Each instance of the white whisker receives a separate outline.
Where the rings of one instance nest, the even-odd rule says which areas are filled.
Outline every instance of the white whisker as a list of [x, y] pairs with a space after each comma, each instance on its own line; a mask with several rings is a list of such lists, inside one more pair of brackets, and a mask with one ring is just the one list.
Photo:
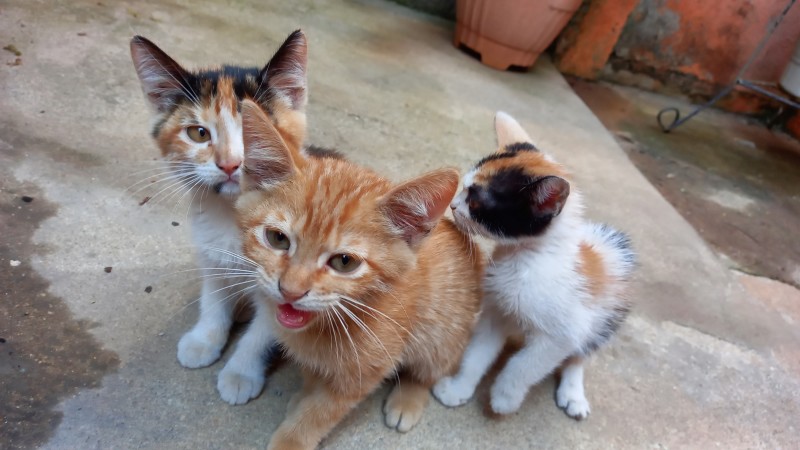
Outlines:
[[[345, 335], [349, 341], [353, 350], [353, 354], [355, 355], [356, 359], [356, 363], [359, 369], [359, 389], [363, 388], [362, 387], [362, 372], [360, 363], [360, 359], [358, 350], [354, 343], [350, 334], [349, 329], [346, 325], [344, 320], [341, 316], [336, 308], [332, 309], [335, 312], [338, 319], [343, 328]], [[341, 307], [344, 312], [350, 315], [349, 311], [348, 311], [338, 303], [334, 303], [334, 307], [338, 306]]]
[[243, 255], [238, 254], [229, 250], [221, 248], [207, 246], [202, 248], [222, 253], [232, 257], [251, 266], [256, 267], [260, 267], [260, 265], [251, 259]]
[[[351, 311], [339, 303], [334, 304], [341, 306], [342, 311], [344, 311], [354, 322], [358, 326], [379, 345], [386, 355], [389, 363], [390, 367], [395, 368], [395, 360], [393, 359], [383, 343], [369, 326], [368, 326]], [[399, 377], [397, 377], [397, 381], [399, 384]], [[395, 375], [397, 376], [396, 370]]]
[[[349, 297], [339, 295], [339, 298], [355, 306], [360, 309], [363, 307], [378, 314], [387, 319], [396, 325], [404, 331], [410, 336], [412, 336], [411, 331], [406, 328], [396, 321], [384, 313], [364, 303]], [[373, 316], [377, 321], [377, 317]], [[368, 312], [366, 311], [362, 309], [362, 311]]]
[[[133, 193], [134, 194], [140, 191], [140, 190], [145, 189], [149, 186], [156, 183], [161, 183], [170, 180], [188, 176], [189, 173], [177, 173], [173, 170], [169, 170], [162, 173], [151, 175], [132, 184], [123, 190], [128, 191], [139, 185], [143, 183], [147, 183], [146, 185]], [[157, 180], [152, 180], [157, 177]]]
[[[250, 283], [255, 283], [251, 286], [246, 286], [223, 298], [213, 303], [213, 306], [216, 306], [237, 294], [241, 294], [240, 298], [244, 296], [246, 292], [253, 289], [257, 287], [257, 283], [250, 280]], [[196, 303], [202, 299], [202, 296], [185, 305], [173, 314], [168, 320], [170, 320], [190, 306]], [[222, 289], [226, 289], [236, 285], [231, 285]], [[243, 283], [237, 283], [240, 284], [245, 284]]]

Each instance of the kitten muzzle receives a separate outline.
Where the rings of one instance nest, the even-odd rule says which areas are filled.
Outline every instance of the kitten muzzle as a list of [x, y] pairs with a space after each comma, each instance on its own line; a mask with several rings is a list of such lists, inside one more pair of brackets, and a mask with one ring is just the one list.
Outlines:
[[278, 322], [285, 327], [291, 329], [298, 329], [303, 327], [309, 323], [315, 314], [310, 311], [299, 310], [295, 308], [289, 303], [285, 303], [278, 305], [276, 317]]

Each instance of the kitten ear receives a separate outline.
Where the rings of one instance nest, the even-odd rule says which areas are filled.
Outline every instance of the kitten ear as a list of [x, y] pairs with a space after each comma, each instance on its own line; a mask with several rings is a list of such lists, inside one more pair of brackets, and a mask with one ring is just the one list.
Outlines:
[[186, 84], [191, 75], [152, 42], [141, 36], [134, 36], [130, 43], [131, 56], [144, 93], [151, 104], [157, 112], [166, 112], [180, 97], [186, 97], [186, 93], [190, 88]]
[[570, 192], [570, 186], [568, 182], [562, 178], [555, 176], [548, 176], [535, 181], [525, 189], [530, 193], [531, 204], [535, 212], [540, 215], [548, 215], [554, 217], [560, 214]]
[[297, 110], [303, 110], [307, 101], [307, 78], [306, 74], [307, 60], [307, 43], [304, 33], [298, 29], [289, 36], [262, 70], [260, 76], [272, 93], [285, 102], [290, 109]]
[[284, 181], [291, 177], [297, 167], [295, 161], [289, 148], [259, 105], [248, 99], [244, 99], [241, 104], [241, 109], [244, 149], [244, 158], [243, 169], [246, 179], [245, 188], [262, 189], [271, 187]]
[[436, 225], [445, 212], [456, 193], [459, 182], [459, 173], [454, 169], [439, 169], [408, 181], [396, 187], [386, 195], [382, 201], [381, 207], [383, 212], [403, 238], [411, 247], [415, 247]]
[[498, 111], [495, 116], [494, 122], [498, 147], [503, 149], [510, 145], [520, 143], [531, 143], [531, 139], [522, 127], [513, 117], [506, 113], [501, 111]]

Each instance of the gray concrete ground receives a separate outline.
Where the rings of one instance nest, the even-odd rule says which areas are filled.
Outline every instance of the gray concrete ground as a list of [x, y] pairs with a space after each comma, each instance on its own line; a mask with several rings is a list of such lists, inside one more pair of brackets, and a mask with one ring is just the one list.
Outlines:
[[[800, 246], [796, 245], [797, 232], [800, 227], [800, 141], [780, 133], [774, 133], [761, 124], [743, 117], [716, 110], [706, 110], [671, 133], [663, 133], [655, 120], [657, 112], [663, 108], [679, 106], [685, 116], [693, 109], [686, 101], [632, 88], [573, 80], [572, 85], [574, 90], [614, 135], [631, 160], [668, 201], [687, 219], [712, 248], [729, 261], [729, 265], [743, 272], [769, 278], [800, 288]], [[800, 289], [796, 295], [800, 306]]]
[[552, 379], [533, 389], [520, 413], [499, 420], [484, 415], [485, 391], [465, 407], [450, 411], [432, 401], [420, 424], [405, 436], [383, 427], [380, 408], [385, 388], [363, 403], [322, 444], [338, 448], [796, 448], [800, 413], [800, 314], [790, 298], [777, 296], [768, 304], [756, 300], [695, 232], [634, 167], [612, 137], [546, 60], [528, 74], [496, 72], [451, 47], [452, 24], [381, 1], [220, 2], [183, 0], [128, 2], [7, 0], [0, 5], [0, 45], [13, 44], [22, 55], [4, 51], [0, 68], [0, 268], [3, 295], [0, 309], [0, 448], [261, 448], [282, 418], [290, 394], [299, 388], [295, 369], [286, 365], [274, 371], [263, 394], [247, 405], [232, 407], [219, 400], [214, 379], [222, 363], [200, 370], [181, 369], [175, 358], [175, 342], [194, 320], [198, 281], [178, 271], [193, 267], [185, 223], [185, 206], [140, 204], [142, 194], [132, 195], [124, 189], [139, 178], [129, 176], [157, 154], [148, 136], [148, 115], [128, 56], [127, 43], [133, 33], [143, 34], [189, 65], [226, 61], [262, 65], [286, 35], [299, 25], [310, 39], [310, 141], [338, 147], [350, 157], [398, 179], [444, 164], [465, 168], [494, 147], [490, 121], [497, 108], [515, 114], [541, 145], [574, 170], [577, 185], [586, 193], [589, 215], [629, 231], [642, 258], [633, 292], [638, 306], [612, 345], [592, 359], [586, 380], [593, 413], [585, 423], [573, 422], [554, 406]]

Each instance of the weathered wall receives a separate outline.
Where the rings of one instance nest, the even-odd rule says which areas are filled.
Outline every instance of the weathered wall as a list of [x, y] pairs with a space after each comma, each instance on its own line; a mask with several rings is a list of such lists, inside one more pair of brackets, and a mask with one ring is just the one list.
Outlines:
[[[768, 31], [772, 22], [786, 7], [790, 0], [586, 0], [582, 13], [568, 26], [559, 39], [555, 54], [556, 64], [562, 72], [587, 79], [599, 78], [652, 90], [686, 94], [698, 101], [704, 101], [732, 82]], [[778, 82], [800, 36], [800, 1], [792, 7], [743, 78], [771, 82]], [[773, 117], [782, 105], [744, 89], [738, 89], [718, 102], [717, 106], [732, 111]], [[800, 129], [800, 114], [787, 124], [790, 130]], [[782, 118], [787, 120], [790, 111]]]
[[[731, 82], [768, 30], [769, 24], [786, 6], [788, 0], [727, 0], [717, 1], [695, 0], [641, 0], [630, 15], [611, 57], [615, 63], [628, 62], [634, 70], [648, 71], [655, 75], [673, 72], [715, 85], [723, 85]], [[752, 79], [771, 81], [778, 80], [800, 35], [800, 5], [795, 5], [781, 25], [747, 76]]]

